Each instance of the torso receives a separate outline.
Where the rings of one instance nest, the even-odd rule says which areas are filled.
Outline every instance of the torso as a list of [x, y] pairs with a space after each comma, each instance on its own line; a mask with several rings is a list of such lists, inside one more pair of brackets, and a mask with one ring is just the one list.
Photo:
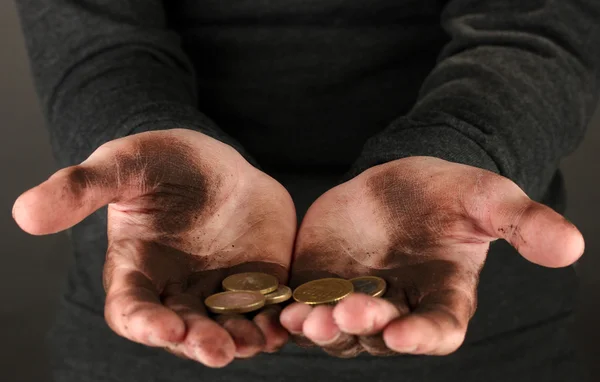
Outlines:
[[195, 67], [200, 109], [240, 142], [262, 166], [277, 168], [344, 167], [351, 164], [368, 138], [408, 111], [415, 102], [420, 85], [435, 63], [436, 57], [447, 38], [440, 27], [441, 6], [434, 0], [370, 1], [366, 8], [364, 0], [338, 1], [255, 1], [241, 0], [224, 2], [216, 1], [170, 1], [167, 10], [169, 25], [181, 35], [183, 46]]

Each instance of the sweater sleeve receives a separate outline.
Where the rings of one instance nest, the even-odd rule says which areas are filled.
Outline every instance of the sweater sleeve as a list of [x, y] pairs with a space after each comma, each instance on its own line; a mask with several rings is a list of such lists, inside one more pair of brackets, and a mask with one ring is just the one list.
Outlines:
[[178, 35], [168, 29], [162, 0], [17, 0], [18, 7], [36, 87], [46, 119], [54, 152], [59, 164], [63, 166], [79, 163], [100, 145], [113, 139], [144, 131], [174, 128], [184, 128], [196, 130], [231, 145], [250, 160], [238, 143], [220, 129], [198, 109], [194, 75], [192, 66], [182, 49]]
[[442, 24], [449, 37], [436, 65], [423, 84], [418, 99], [410, 112], [394, 121], [384, 130], [369, 140], [347, 177], [354, 176], [367, 168], [401, 158], [420, 155], [433, 156], [490, 170], [512, 179], [532, 197], [537, 198], [544, 192], [557, 168], [560, 159], [574, 150], [583, 137], [594, 108], [598, 91], [598, 72], [600, 57], [600, 0], [541, 0], [519, 1], [495, 0], [452, 0], [447, 2], [441, 17]]

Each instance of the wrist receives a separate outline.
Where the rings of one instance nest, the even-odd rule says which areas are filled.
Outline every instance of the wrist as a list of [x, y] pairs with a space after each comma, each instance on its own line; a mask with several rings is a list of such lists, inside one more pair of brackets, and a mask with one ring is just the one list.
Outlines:
[[345, 181], [372, 167], [404, 158], [418, 156], [426, 156], [439, 158], [452, 162], [464, 164], [498, 173], [501, 171], [487, 152], [473, 140], [450, 126], [442, 125], [432, 125], [418, 124], [404, 120], [399, 123], [406, 123], [405, 127], [401, 129], [390, 129], [369, 139], [365, 145], [361, 154], [346, 175]]

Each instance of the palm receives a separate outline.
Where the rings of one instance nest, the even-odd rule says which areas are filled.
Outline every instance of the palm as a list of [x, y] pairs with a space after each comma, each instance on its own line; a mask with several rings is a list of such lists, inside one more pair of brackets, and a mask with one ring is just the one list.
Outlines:
[[[204, 297], [220, 289], [220, 281], [229, 273], [244, 270], [271, 273], [286, 282], [296, 227], [294, 206], [286, 190], [273, 179], [251, 166], [233, 149], [201, 134], [184, 129], [140, 134], [114, 141], [100, 148], [82, 165], [62, 170], [45, 183], [23, 195], [16, 205], [16, 216], [21, 225], [34, 233], [46, 233], [66, 228], [108, 202], [108, 249], [104, 272], [104, 284], [107, 291], [105, 314], [108, 323], [116, 332], [130, 339], [147, 345], [165, 347], [172, 352], [214, 366], [224, 365], [235, 357], [248, 357], [262, 350], [271, 351], [282, 345], [287, 336], [278, 325], [276, 308], [266, 308], [251, 321], [241, 316], [216, 318], [220, 325], [209, 318], [203, 304]], [[46, 206], [52, 206], [61, 214], [55, 215]], [[43, 202], [31, 204], [28, 199]]]
[[[148, 246], [149, 250], [135, 251], [140, 257], [137, 262], [157, 269], [156, 279], [167, 276], [170, 283], [187, 286], [204, 294], [216, 291], [201, 276], [205, 271], [213, 274], [225, 272], [234, 266], [251, 263], [260, 263], [278, 276], [282, 282], [286, 281], [295, 229], [293, 221], [296, 212], [286, 190], [273, 179], [254, 169], [245, 169], [243, 174], [231, 169], [201, 175], [193, 170], [188, 174], [178, 173], [176, 168], [159, 163], [153, 166], [159, 168], [160, 175], [152, 172], [156, 170], [146, 168], [145, 181], [148, 191], [140, 190], [140, 195], [109, 205], [108, 218], [109, 241], [113, 246], [128, 245]], [[113, 251], [115, 259], [109, 257], [107, 267], [115, 266], [121, 256], [120, 251]], [[155, 157], [155, 153], [148, 152], [148, 157]]]
[[479, 169], [430, 158], [409, 158], [371, 169], [352, 180], [329, 191], [318, 199], [307, 212], [297, 237], [292, 279], [293, 284], [327, 275], [349, 278], [364, 275], [376, 275], [386, 279], [389, 288], [382, 300], [359, 295], [350, 296], [334, 308], [321, 306], [311, 310], [307, 306], [292, 305], [282, 314], [282, 322], [291, 332], [301, 333], [335, 355], [350, 356], [365, 350], [375, 354], [402, 352], [425, 354], [446, 354], [454, 350], [462, 343], [468, 322], [475, 309], [478, 277], [491, 241], [501, 237], [507, 239], [527, 257], [536, 262], [564, 261], [564, 254], [552, 259], [552, 255], [557, 253], [556, 247], [540, 256], [551, 243], [539, 243], [541, 248], [532, 247], [523, 237], [536, 238], [530, 221], [521, 218], [524, 213], [542, 211], [551, 222], [541, 220], [541, 224], [579, 236], [561, 217], [542, 206], [533, 203], [510, 181]]

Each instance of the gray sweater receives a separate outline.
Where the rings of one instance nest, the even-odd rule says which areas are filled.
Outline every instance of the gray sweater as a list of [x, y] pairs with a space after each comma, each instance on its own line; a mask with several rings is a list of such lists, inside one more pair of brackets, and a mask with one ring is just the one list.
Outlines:
[[267, 170], [275, 167], [305, 171], [350, 170], [350, 176], [376, 164], [412, 155], [431, 155], [496, 171], [516, 182], [537, 200], [547, 189], [561, 158], [573, 151], [584, 134], [598, 91], [598, 69], [600, 65], [600, 0], [451, 0], [343, 0], [234, 1], [82, 0], [18, 0], [35, 79], [59, 164], [66, 165], [81, 161], [103, 142], [136, 132], [176, 127], [195, 129], [224, 141]]
[[[344, 180], [371, 166], [407, 156], [430, 155], [495, 171], [517, 182], [530, 196], [559, 209], [563, 186], [557, 172], [559, 160], [574, 150], [584, 134], [598, 94], [600, 58], [600, 0], [172, 0], [163, 2], [158, 0], [17, 0], [35, 79], [57, 159], [62, 166], [79, 163], [104, 142], [137, 132], [178, 127], [195, 129], [232, 145], [254, 164], [273, 174], [281, 174], [303, 210], [325, 188], [318, 182], [331, 176]], [[106, 244], [105, 216], [102, 211], [73, 229], [75, 260], [52, 334], [58, 381], [100, 380], [199, 380], [258, 381], [271, 374], [273, 380], [338, 380], [333, 374], [345, 371], [345, 381], [390, 381], [401, 375], [408, 381], [445, 381], [460, 370], [461, 381], [574, 381], [563, 321], [572, 308], [574, 279], [571, 271], [543, 269], [526, 262], [502, 243], [493, 245], [480, 281], [480, 305], [461, 351], [449, 358], [359, 359], [350, 362], [319, 357], [292, 348], [272, 356], [236, 363], [226, 371], [210, 371], [151, 349], [132, 344], [111, 333], [102, 322], [103, 291], [100, 276]], [[545, 369], [546, 362], [554, 362], [554, 369]]]

